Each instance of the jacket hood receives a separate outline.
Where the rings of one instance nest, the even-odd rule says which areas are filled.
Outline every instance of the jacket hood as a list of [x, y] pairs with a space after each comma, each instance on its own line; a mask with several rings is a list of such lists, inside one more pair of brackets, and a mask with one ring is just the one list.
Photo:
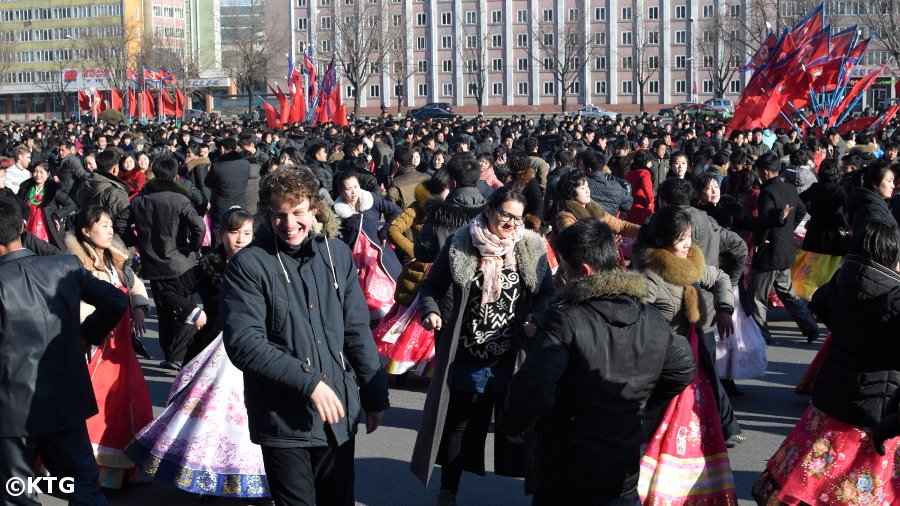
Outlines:
[[640, 301], [646, 297], [648, 291], [646, 278], [639, 273], [617, 269], [570, 281], [551, 299], [550, 304], [575, 304], [585, 302], [594, 299], [621, 296], [626, 296], [634, 298]]
[[180, 194], [190, 199], [190, 194], [180, 185], [174, 181], [167, 181], [156, 178], [147, 182], [144, 188], [143, 193], [147, 195], [152, 194], [166, 192], [172, 192]]
[[212, 162], [206, 157], [202, 157], [193, 159], [185, 165], [188, 171], [192, 171], [196, 167], [200, 165], [208, 165]]
[[527, 168], [515, 173], [510, 173], [507, 183], [509, 186], [520, 192], [524, 189], [527, 184], [536, 177], [535, 169]]
[[373, 194], [365, 190], [360, 190], [360, 194], [358, 200], [358, 211], [349, 205], [343, 196], [339, 196], [335, 201], [333, 205], [334, 213], [341, 219], [346, 219], [356, 214], [365, 212], [372, 208], [374, 201]]
[[[514, 248], [517, 264], [517, 270], [526, 287], [535, 294], [539, 289], [541, 282], [548, 268], [546, 256], [546, 251], [542, 237], [531, 231], [525, 230], [522, 238], [516, 243]], [[450, 240], [449, 258], [451, 275], [455, 283], [464, 287], [474, 279], [480, 263], [476, 248], [472, 243], [470, 225], [467, 224], [456, 232]]]
[[887, 203], [876, 193], [866, 188], [858, 187], [848, 196], [845, 206], [845, 209], [848, 214], [852, 215], [861, 207], [865, 205], [872, 205], [884, 207], [887, 212]]
[[215, 161], [216, 163], [221, 162], [227, 162], [231, 161], [244, 160], [240, 153], [236, 151], [232, 151], [221, 155]]
[[655, 272], [665, 281], [677, 286], [688, 286], [699, 281], [705, 272], [706, 266], [703, 254], [697, 245], [692, 244], [687, 258], [679, 258], [666, 249], [653, 247], [642, 247], [633, 252], [633, 260], [638, 268]]
[[450, 205], [473, 208], [481, 208], [486, 204], [486, 200], [480, 191], [474, 187], [461, 187], [451, 192], [443, 202]]
[[414, 192], [416, 208], [420, 211], [424, 211], [426, 202], [432, 195], [428, 188], [422, 182], [416, 185]]
[[[74, 234], [67, 234], [65, 238], [65, 245], [68, 253], [76, 256], [89, 271], [98, 271], [102, 270], [100, 255], [94, 247], [87, 243], [79, 242]], [[113, 244], [108, 250], [111, 256], [114, 267], [119, 271], [122, 271], [128, 258], [125, 246], [114, 237]]]
[[897, 293], [896, 297], [900, 297], [900, 273], [858, 255], [848, 254], [841, 267], [834, 277], [835, 284], [842, 296], [847, 297], [854, 301], [862, 303], [871, 303], [877, 299], [882, 298], [890, 292]]
[[861, 145], [856, 145], [847, 151], [849, 155], [855, 155], [863, 157], [865, 159], [874, 158], [878, 148], [871, 144], [865, 144]]
[[316, 221], [313, 226], [313, 231], [320, 234], [324, 234], [326, 238], [338, 238], [340, 227], [340, 221], [330, 207], [322, 206], [317, 210]]

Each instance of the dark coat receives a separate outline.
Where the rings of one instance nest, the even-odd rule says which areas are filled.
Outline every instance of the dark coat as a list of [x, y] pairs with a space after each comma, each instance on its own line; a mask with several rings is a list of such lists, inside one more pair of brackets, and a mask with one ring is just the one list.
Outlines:
[[383, 246], [382, 237], [387, 238], [387, 227], [379, 228], [382, 216], [384, 216], [384, 222], [388, 224], [402, 214], [402, 209], [393, 203], [379, 196], [360, 189], [359, 211], [352, 208], [340, 196], [333, 205], [335, 215], [341, 220], [340, 237], [352, 250], [361, 232], [377, 247], [382, 250], [382, 262], [385, 269], [392, 279], [396, 280], [400, 273], [402, 267], [393, 248]]
[[868, 189], [860, 187], [855, 187], [846, 202], [845, 209], [851, 226], [854, 231], [860, 231], [869, 222], [873, 220], [877, 220], [892, 224], [896, 226], [897, 222], [894, 218], [886, 201], [874, 192]]
[[124, 244], [128, 246], [134, 245], [134, 236], [130, 229], [130, 202], [128, 194], [128, 186], [118, 178], [110, 173], [99, 171], [93, 171], [81, 183], [76, 195], [76, 202], [79, 208], [83, 209], [94, 204], [103, 206], [110, 212], [114, 230]]
[[813, 405], [843, 422], [867, 428], [871, 427], [885, 415], [885, 407], [888, 400], [900, 387], [900, 368], [896, 359], [900, 354], [900, 341], [895, 337], [900, 326], [900, 275], [896, 271], [855, 255], [848, 255], [840, 268], [830, 281], [814, 292], [810, 306], [818, 321], [824, 323], [832, 333], [831, 346], [825, 358], [813, 391]]
[[256, 214], [258, 210], [259, 193], [261, 174], [263, 167], [267, 165], [269, 160], [265, 153], [258, 150], [254, 155], [246, 151], [242, 151], [242, 157], [250, 163], [250, 169], [248, 179], [246, 186], [246, 209], [252, 214]]
[[87, 178], [89, 174], [84, 168], [81, 160], [78, 155], [72, 153], [61, 161], [55, 174], [59, 179], [59, 184], [63, 192], [70, 196], [76, 182]]
[[[238, 206], [247, 210], [246, 192], [251, 170], [250, 163], [237, 152], [231, 152], [220, 156], [213, 162], [210, 170], [204, 181], [210, 192], [210, 216], [216, 224], [227, 210], [233, 206]], [[250, 212], [255, 213], [255, 209]]]
[[[29, 250], [23, 249], [0, 256], [0, 336], [0, 410], [0, 438], [17, 438], [47, 434], [83, 425], [85, 420], [98, 412], [93, 390], [84, 357], [83, 339], [99, 346], [119, 321], [127, 306], [127, 297], [116, 287], [94, 277], [73, 255], [39, 257]], [[80, 300], [93, 305], [97, 310], [80, 323]]]
[[189, 199], [187, 192], [177, 182], [154, 179], [147, 184], [143, 193], [132, 201], [132, 214], [138, 236], [137, 242], [141, 252], [142, 262], [142, 277], [148, 280], [174, 279], [196, 264], [195, 252], [200, 250], [205, 234], [206, 226]]
[[388, 190], [388, 197], [391, 201], [402, 209], [415, 202], [415, 193], [416, 187], [420, 184], [430, 180], [430, 176], [423, 172], [419, 172], [415, 167], [409, 166], [402, 169], [393, 177], [390, 188]]
[[[44, 184], [44, 197], [40, 207], [43, 212], [48, 234], [52, 243], [58, 247], [64, 247], [64, 232], [55, 225], [72, 214], [77, 210], [77, 206], [62, 189], [59, 185], [49, 178]], [[33, 179], [28, 179], [21, 184], [18, 195], [19, 200], [27, 203], [28, 192], [36, 185]]]
[[800, 198], [805, 204], [810, 217], [806, 225], [806, 233], [802, 246], [803, 250], [831, 255], [842, 256], [847, 253], [849, 244], [848, 237], [842, 235], [840, 231], [848, 229], [848, 225], [844, 212], [844, 206], [847, 196], [841, 185], [835, 182], [817, 182], [800, 194]]
[[334, 178], [334, 174], [330, 165], [324, 162], [313, 159], [307, 159], [306, 166], [310, 168], [316, 176], [320, 183], [322, 188], [324, 188], [330, 192], [333, 192]]
[[646, 280], [639, 274], [615, 270], [572, 281], [560, 291], [521, 369], [511, 381], [506, 402], [506, 414], [501, 424], [504, 434], [519, 435], [538, 414], [535, 483], [536, 494], [562, 504], [569, 502], [601, 504], [636, 490], [639, 475], [642, 417], [645, 407], [653, 409], [663, 406], [691, 382], [695, 368], [691, 348], [686, 340], [672, 333], [667, 322], [654, 306], [640, 303], [647, 293]]
[[[793, 238], [794, 231], [806, 214], [806, 209], [797, 192], [796, 187], [783, 181], [776, 176], [762, 183], [758, 203], [758, 217], [745, 216], [743, 223], [744, 227], [754, 232], [755, 251], [752, 261], [752, 268], [762, 270], [782, 270], [790, 268], [795, 263], [796, 253]], [[794, 207], [783, 222], [781, 217], [785, 204]]]
[[690, 215], [692, 227], [692, 240], [701, 250], [707, 264], [714, 267], [722, 267], [730, 277], [732, 284], [736, 284], [744, 269], [748, 252], [747, 245], [739, 235], [721, 226], [717, 221], [700, 209], [689, 206], [678, 206]]
[[186, 164], [186, 175], [181, 179], [187, 179], [203, 193], [207, 202], [209, 201], [211, 196], [209, 188], [205, 184], [205, 180], [210, 168], [210, 160], [204, 157], [202, 158], [195, 158]]
[[475, 187], [461, 187], [448, 194], [446, 199], [435, 196], [428, 199], [425, 204], [426, 218], [421, 231], [414, 241], [414, 248], [415, 258], [422, 262], [429, 263], [433, 262], [447, 241], [459, 229], [468, 223], [481, 212], [486, 202], [482, 194]]
[[625, 180], [600, 171], [594, 171], [587, 179], [592, 199], [601, 205], [610, 215], [617, 216], [620, 211], [625, 212], [629, 211], [633, 204], [631, 185]]
[[508, 177], [506, 185], [525, 196], [527, 203], [524, 209], [524, 215], [537, 217], [539, 219], [543, 217], [544, 203], [543, 193], [535, 170], [529, 168], [516, 173], [511, 172]]
[[[223, 278], [221, 300], [221, 320], [226, 351], [234, 365], [244, 373], [245, 395], [251, 440], [258, 445], [322, 447], [340, 445], [353, 438], [364, 412], [379, 412], [389, 407], [386, 376], [382, 370], [369, 325], [369, 315], [350, 250], [343, 242], [315, 233], [294, 253], [277, 246], [274, 233], [266, 226], [251, 243], [229, 261]], [[328, 430], [308, 399], [320, 381], [325, 382], [337, 395], [347, 415]]]
[[[411, 462], [411, 470], [424, 484], [428, 483], [439, 448], [449, 402], [451, 370], [456, 355], [465, 308], [470, 295], [471, 284], [477, 273], [480, 257], [471, 240], [470, 226], [466, 225], [455, 233], [446, 243], [420, 286], [420, 313], [423, 318], [433, 313], [441, 315], [443, 321], [442, 330], [436, 337], [436, 365], [423, 410], [422, 423], [418, 433]], [[528, 318], [539, 324], [542, 320], [548, 301], [554, 290], [552, 273], [548, 266], [543, 238], [533, 232], [525, 231], [525, 236], [517, 242], [515, 248], [518, 270], [525, 289], [517, 304], [515, 317], [510, 327], [513, 331], [513, 354], [529, 348], [522, 326]], [[514, 462], [517, 456], [509, 454], [516, 447], [504, 444], [505, 439], [497, 437], [495, 441], [496, 473], [504, 475], [512, 475], [516, 472], [502, 464]], [[484, 474], [482, 460], [480, 468], [473, 468], [475, 462], [464, 467], [471, 472]], [[449, 291], [450, 304], [440, 304]]]

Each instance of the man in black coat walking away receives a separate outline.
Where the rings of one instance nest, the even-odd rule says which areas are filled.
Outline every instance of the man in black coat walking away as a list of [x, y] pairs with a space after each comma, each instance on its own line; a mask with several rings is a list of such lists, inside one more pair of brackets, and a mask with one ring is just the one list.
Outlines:
[[[234, 206], [246, 208], [246, 193], [251, 171], [250, 162], [243, 158], [237, 150], [237, 141], [229, 136], [218, 141], [220, 156], [215, 159], [204, 182], [210, 193], [210, 221], [212, 230], [219, 230], [219, 225], [222, 217], [227, 210]], [[220, 240], [215, 233], [211, 237], [212, 242], [211, 247], [216, 249]], [[255, 214], [257, 210], [249, 210]]]
[[[92, 276], [75, 257], [68, 255], [41, 257], [22, 247], [20, 240], [23, 224], [19, 203], [0, 197], [0, 308], [0, 411], [0, 480], [5, 486], [0, 493], [0, 505], [38, 505], [37, 496], [25, 490], [23, 481], [34, 477], [34, 468], [38, 453], [47, 469], [56, 477], [73, 479], [72, 484], [64, 479], [56, 482], [57, 489], [72, 493], [71, 504], [102, 506], [108, 504], [100, 487], [97, 466], [84, 421], [98, 412], [84, 356], [83, 340], [100, 346], [126, 310], [127, 297], [113, 285]], [[81, 300], [97, 309], [79, 324], [79, 308]], [[15, 488], [16, 478], [23, 488]]]
[[818, 337], [818, 324], [809, 310], [806, 302], [798, 297], [793, 289], [790, 269], [794, 262], [796, 253], [793, 238], [794, 231], [806, 214], [806, 209], [799, 197], [795, 186], [786, 183], [779, 178], [779, 160], [773, 152], [762, 154], [753, 165], [762, 182], [758, 203], [758, 217], [745, 217], [744, 226], [754, 231], [755, 248], [747, 289], [747, 297], [742, 298], [747, 314], [751, 316], [760, 328], [767, 343], [771, 344], [771, 335], [766, 325], [768, 295], [773, 286], [777, 295], [808, 341], [813, 343]]
[[544, 325], [524, 363], [509, 385], [504, 418], [500, 420], [503, 434], [516, 442], [536, 417], [541, 417], [536, 433], [536, 462], [528, 463], [534, 467], [534, 505], [553, 504], [631, 506], [640, 504], [637, 491], [641, 454], [643, 410], [663, 407], [689, 384], [694, 376], [695, 366], [688, 340], [674, 335], [662, 314], [655, 307], [641, 303], [647, 292], [647, 281], [639, 274], [618, 269], [618, 254], [611, 230], [597, 219], [581, 220], [560, 233], [555, 243], [561, 259], [560, 265], [570, 282], [556, 294]]

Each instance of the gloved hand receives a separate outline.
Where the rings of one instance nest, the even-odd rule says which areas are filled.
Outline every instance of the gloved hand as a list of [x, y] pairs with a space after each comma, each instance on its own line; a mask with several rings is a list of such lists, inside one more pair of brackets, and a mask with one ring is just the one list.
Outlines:
[[872, 442], [878, 454], [882, 456], [885, 454], [884, 441], [900, 435], [900, 414], [895, 413], [884, 417], [873, 427], [872, 434]]

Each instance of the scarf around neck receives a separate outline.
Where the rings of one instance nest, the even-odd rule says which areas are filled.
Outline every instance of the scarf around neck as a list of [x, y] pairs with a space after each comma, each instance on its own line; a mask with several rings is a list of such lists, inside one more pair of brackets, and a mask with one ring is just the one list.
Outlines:
[[501, 239], [489, 230], [482, 215], [480, 214], [470, 222], [470, 233], [473, 245], [478, 251], [481, 257], [479, 269], [483, 277], [481, 299], [481, 306], [494, 302], [499, 299], [502, 287], [500, 280], [501, 272], [504, 268], [515, 271], [517, 266], [514, 248], [516, 244], [524, 235], [523, 227], [517, 228], [515, 233], [512, 237]]

